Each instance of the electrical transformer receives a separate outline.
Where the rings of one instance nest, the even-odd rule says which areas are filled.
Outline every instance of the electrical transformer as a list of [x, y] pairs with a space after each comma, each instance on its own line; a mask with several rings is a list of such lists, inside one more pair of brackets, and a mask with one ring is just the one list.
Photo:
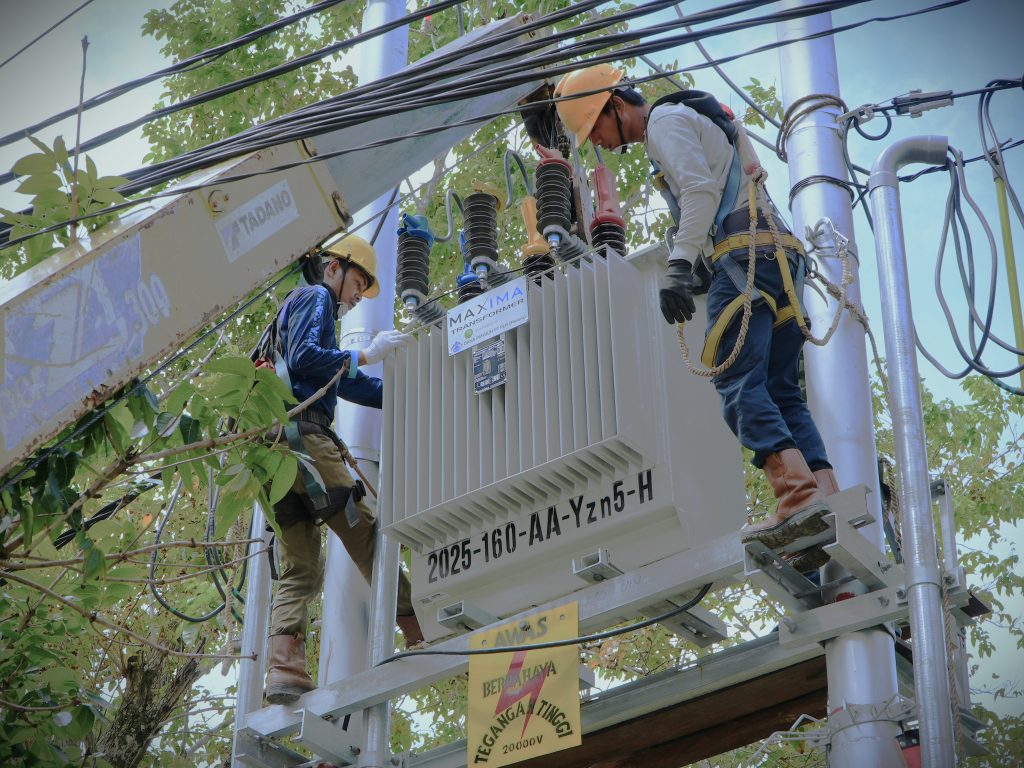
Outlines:
[[[710, 381], [690, 374], [682, 360], [674, 328], [665, 323], [658, 306], [657, 279], [665, 262], [665, 249], [659, 245], [625, 258], [609, 250], [559, 267], [546, 276], [522, 280], [527, 321], [478, 346], [450, 345], [448, 326], [470, 311], [488, 311], [487, 294], [468, 300], [446, 318], [417, 332], [413, 341], [385, 364], [379, 517], [384, 530], [412, 549], [413, 602], [426, 638], [433, 640], [570, 594], [587, 584], [577, 573], [582, 562], [610, 565], [606, 575], [626, 572], [739, 529], [746, 519], [740, 447], [723, 422], [720, 401]], [[704, 303], [698, 296], [698, 313], [685, 329], [696, 360], [703, 340]], [[492, 346], [485, 360], [478, 354], [484, 346]]]

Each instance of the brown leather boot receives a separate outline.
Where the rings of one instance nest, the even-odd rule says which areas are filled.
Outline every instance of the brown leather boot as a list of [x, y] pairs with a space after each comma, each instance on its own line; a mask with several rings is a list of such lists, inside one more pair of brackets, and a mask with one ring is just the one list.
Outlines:
[[[791, 554], [784, 555], [784, 559], [795, 569], [801, 573], [816, 570], [830, 560], [830, 556], [819, 546], [816, 546]], [[839, 488], [834, 471], [830, 468], [812, 471], [819, 490], [823, 496], [827, 497], [839, 492]]]
[[760, 523], [746, 525], [740, 530], [743, 543], [759, 541], [772, 550], [777, 550], [802, 537], [824, 531], [827, 527], [821, 519], [822, 515], [828, 511], [828, 507], [801, 452], [796, 449], [785, 449], [768, 456], [763, 468], [778, 502], [775, 514]]
[[405, 638], [407, 649], [411, 649], [425, 643], [421, 628], [419, 624], [416, 616], [413, 614], [406, 616], [400, 615], [396, 617], [396, 621]]
[[819, 490], [823, 496], [830, 496], [840, 491], [834, 471], [830, 468], [814, 470], [813, 475]]
[[305, 670], [306, 656], [305, 637], [301, 634], [289, 635], [279, 634], [268, 637], [268, 651], [269, 665], [265, 687], [265, 699], [272, 704], [291, 704], [303, 694], [315, 689], [316, 686]]

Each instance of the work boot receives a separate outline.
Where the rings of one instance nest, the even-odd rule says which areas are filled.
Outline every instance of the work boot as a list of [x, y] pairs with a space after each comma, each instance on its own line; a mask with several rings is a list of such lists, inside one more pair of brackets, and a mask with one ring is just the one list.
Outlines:
[[302, 695], [317, 688], [305, 670], [306, 658], [305, 637], [301, 634], [279, 634], [268, 637], [269, 670], [266, 677], [265, 698], [270, 704], [291, 704]]
[[825, 469], [814, 470], [813, 475], [818, 488], [822, 495], [826, 497], [837, 493], [840, 491], [834, 471], [830, 468], [823, 468]]
[[[816, 546], [791, 554], [784, 555], [784, 559], [795, 569], [801, 573], [805, 573], [816, 570], [829, 561], [830, 557], [821, 546]], [[839, 488], [834, 472], [830, 467], [813, 471], [813, 475], [819, 490], [823, 496], [827, 497], [839, 492]]]
[[775, 513], [767, 519], [758, 523], [745, 525], [741, 530], [742, 543], [759, 541], [770, 549], [778, 550], [802, 537], [822, 532], [828, 528], [821, 518], [829, 509], [801, 452], [796, 449], [785, 449], [767, 456], [763, 469], [778, 502]]
[[412, 649], [425, 643], [421, 628], [415, 614], [405, 616], [400, 615], [396, 617], [396, 621], [405, 638], [407, 649]]

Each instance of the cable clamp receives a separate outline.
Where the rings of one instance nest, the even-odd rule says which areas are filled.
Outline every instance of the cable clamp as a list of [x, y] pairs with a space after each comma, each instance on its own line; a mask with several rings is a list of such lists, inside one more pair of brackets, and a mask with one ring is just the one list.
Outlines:
[[864, 104], [849, 111], [836, 116], [836, 122], [844, 126], [850, 118], [855, 118], [859, 124], [863, 124], [872, 120], [875, 116], [875, 109], [874, 105]]
[[925, 92], [917, 89], [904, 96], [893, 97], [893, 104], [898, 115], [904, 115], [908, 114], [913, 118], [920, 117], [924, 111], [953, 105], [952, 90]]

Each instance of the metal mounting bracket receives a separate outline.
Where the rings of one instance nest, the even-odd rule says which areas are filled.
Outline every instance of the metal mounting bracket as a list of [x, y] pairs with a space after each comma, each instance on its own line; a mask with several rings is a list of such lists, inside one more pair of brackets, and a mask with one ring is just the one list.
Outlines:
[[302, 709], [300, 732], [297, 738], [298, 742], [320, 756], [339, 766], [353, 764], [360, 748], [360, 741], [355, 734], [348, 731], [344, 726], [347, 717], [337, 722], [314, 714], [306, 709]]

